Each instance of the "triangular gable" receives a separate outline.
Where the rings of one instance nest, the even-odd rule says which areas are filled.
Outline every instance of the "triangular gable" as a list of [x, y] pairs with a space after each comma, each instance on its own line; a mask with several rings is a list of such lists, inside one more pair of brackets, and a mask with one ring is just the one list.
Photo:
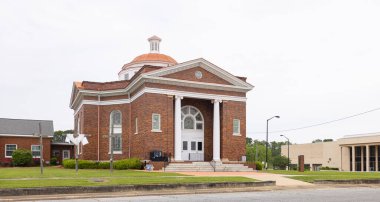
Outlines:
[[[230, 85], [252, 89], [253, 87], [252, 85], [240, 79], [228, 72], [217, 66], [202, 58], [197, 59], [175, 65], [174, 66], [165, 68], [147, 73], [146, 76], [157, 77], [164, 77], [173, 79], [193, 81], [197, 82], [214, 83], [224, 85]], [[197, 70], [202, 72], [202, 79], [196, 79], [195, 73]]]
[[234, 85], [229, 82], [214, 74], [201, 67], [194, 67], [188, 69], [169, 74], [161, 76], [162, 77], [168, 78], [175, 79], [190, 81], [219, 84], [228, 85]]

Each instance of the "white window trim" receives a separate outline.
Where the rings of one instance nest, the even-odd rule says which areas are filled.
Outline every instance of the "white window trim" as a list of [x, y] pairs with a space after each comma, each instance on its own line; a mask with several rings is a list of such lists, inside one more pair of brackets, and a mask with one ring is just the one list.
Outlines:
[[33, 146], [37, 146], [40, 147], [39, 151], [40, 153], [40, 155], [38, 156], [32, 156], [34, 158], [41, 158], [41, 148], [40, 145], [31, 145], [31, 151], [32, 155], [33, 155]]
[[[70, 150], [66, 150], [62, 150], [62, 160], [69, 159], [70, 159]], [[68, 158], [64, 158], [64, 153], [67, 151], [68, 153]]]
[[112, 132], [112, 128], [111, 124], [113, 124], [113, 120], [112, 119], [113, 113], [117, 113], [116, 112], [120, 113], [120, 126], [121, 130], [120, 137], [121, 142], [120, 143], [121, 150], [119, 151], [117, 151], [113, 150], [113, 154], [122, 154], [123, 147], [122, 142], [123, 127], [122, 124], [123, 124], [122, 120], [123, 116], [121, 111], [119, 110], [113, 110], [112, 112], [111, 110], [110, 117], [109, 134], [109, 150], [108, 154], [111, 154], [112, 140], [111, 134]]
[[[157, 113], [152, 113], [152, 128], [151, 132], [162, 132], [161, 127], [161, 115]], [[158, 118], [158, 124], [159, 128], [158, 129], [154, 129], [154, 124], [153, 126], [154, 120], [154, 116], [157, 115], [158, 115], [159, 120]]]
[[[233, 135], [236, 136], [241, 136], [241, 130], [240, 125], [241, 127], [240, 120], [240, 119], [233, 119], [233, 129], [232, 127], [233, 131]], [[238, 133], [235, 133], [234, 128], [234, 122], [237, 120], [238, 122]]]
[[135, 121], [135, 133], [133, 134], [138, 134], [138, 119], [136, 116]]
[[16, 145], [16, 151], [17, 149], [17, 144], [5, 144], [5, 149], [4, 150], [5, 154], [5, 158], [12, 158], [12, 156], [7, 156], [7, 153], [6, 155], [7, 151], [7, 145]]
[[[112, 153], [117, 155], [118, 154], [122, 154], [122, 151], [112, 151], [114, 152]], [[111, 152], [107, 153], [110, 154], [111, 154]]]

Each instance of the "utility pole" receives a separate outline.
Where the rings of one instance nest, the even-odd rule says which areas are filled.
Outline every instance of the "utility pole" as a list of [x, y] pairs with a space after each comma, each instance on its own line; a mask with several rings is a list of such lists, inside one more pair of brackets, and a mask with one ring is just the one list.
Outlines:
[[43, 174], [43, 142], [42, 133], [42, 129], [41, 122], [39, 122], [39, 128], [40, 144], [40, 172], [42, 176]]
[[266, 151], [265, 166], [264, 164], [266, 171], [268, 168], [268, 144], [269, 146], [268, 137], [268, 132], [269, 134], [268, 129], [269, 121], [274, 118], [280, 118], [280, 116], [274, 116], [269, 119], [267, 119], [266, 130]]
[[113, 157], [114, 157], [113, 153], [114, 139], [114, 127], [113, 129], [114, 125], [113, 127], [114, 124], [112, 124], [110, 141], [110, 174], [114, 173], [113, 172]]

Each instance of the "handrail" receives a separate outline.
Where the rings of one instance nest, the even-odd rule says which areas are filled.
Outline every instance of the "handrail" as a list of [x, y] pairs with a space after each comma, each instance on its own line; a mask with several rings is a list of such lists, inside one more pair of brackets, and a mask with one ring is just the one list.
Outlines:
[[214, 172], [216, 172], [216, 163], [213, 159], [211, 162], [210, 160], [210, 164], [213, 168]]

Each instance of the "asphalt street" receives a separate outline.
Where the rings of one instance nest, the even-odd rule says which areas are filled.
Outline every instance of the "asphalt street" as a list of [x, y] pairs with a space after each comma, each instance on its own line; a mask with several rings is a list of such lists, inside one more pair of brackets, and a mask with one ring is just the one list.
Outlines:
[[285, 201], [300, 202], [318, 202], [322, 201], [341, 202], [351, 202], [380, 201], [380, 188], [378, 187], [373, 188], [367, 187], [351, 187], [349, 188], [330, 188], [308, 189], [279, 190], [271, 191], [247, 192], [221, 193], [199, 194], [168, 195], [152, 196], [115, 197], [103, 198], [58, 200], [52, 200], [55, 201], [71, 201], [75, 202], [112, 201], [153, 201], [157, 202], [178, 201], [190, 202], [201, 201], [216, 201], [220, 202], [224, 201], [228, 202], [235, 201], [276, 201], [287, 202]]

